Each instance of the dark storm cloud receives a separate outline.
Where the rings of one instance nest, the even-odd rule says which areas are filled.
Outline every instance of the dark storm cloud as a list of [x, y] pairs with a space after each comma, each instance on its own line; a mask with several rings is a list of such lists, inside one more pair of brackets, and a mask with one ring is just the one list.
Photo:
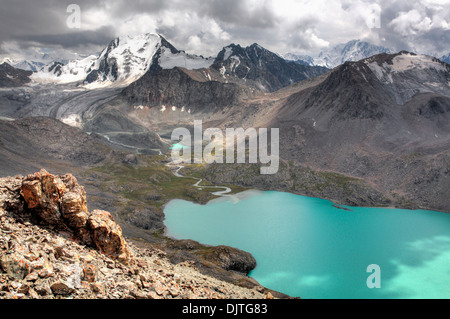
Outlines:
[[[0, 15], [0, 51], [6, 52], [5, 48], [13, 42], [19, 48], [48, 47], [67, 49], [81, 48], [83, 45], [90, 50], [97, 45], [99, 49], [117, 36], [129, 32], [141, 33], [150, 32], [159, 32], [181, 49], [195, 49], [197, 54], [205, 50], [211, 53], [232, 42], [247, 45], [256, 42], [275, 51], [280, 50], [285, 54], [288, 50], [309, 52], [318, 50], [329, 44], [331, 46], [354, 39], [364, 39], [369, 30], [364, 23], [364, 8], [376, 2], [381, 8], [381, 28], [372, 32], [382, 39], [381, 44], [395, 49], [448, 51], [449, 35], [450, 30], [443, 24], [435, 24], [427, 29], [426, 24], [428, 18], [433, 22], [443, 20], [442, 16], [450, 6], [436, 0], [417, 1], [359, 0], [319, 1], [297, 0], [137, 0], [132, 1], [120, 0], [2, 0]], [[66, 12], [67, 6], [72, 3], [80, 5], [82, 29], [69, 29], [65, 21], [70, 14]], [[420, 17], [417, 24], [407, 24], [408, 13]], [[398, 18], [401, 14], [405, 14], [405, 19]], [[446, 9], [435, 9], [440, 6]]]
[[[55, 34], [60, 33], [66, 29], [65, 24], [68, 14], [66, 10], [68, 5], [75, 1], [40, 0], [39, 1], [21, 0], [2, 0], [2, 9], [0, 12], [0, 41], [13, 39], [18, 36], [23, 36], [37, 34]], [[95, 4], [95, 1], [76, 0], [76, 3], [86, 8], [91, 7]]]
[[121, 17], [138, 13], [146, 12], [153, 13], [157, 13], [165, 9], [173, 8], [172, 2], [167, 0], [135, 0], [131, 1], [123, 0], [116, 1], [101, 1], [98, 5], [109, 11], [110, 15], [117, 17]]
[[200, 0], [195, 3], [200, 16], [205, 15], [226, 23], [240, 25], [257, 28], [271, 28], [276, 26], [278, 19], [270, 9], [270, 6], [264, 5], [253, 6], [248, 3], [248, 1], [240, 0], [228, 0], [230, 1], [218, 0], [204, 1]]
[[[114, 32], [111, 27], [104, 27], [97, 30], [80, 31], [68, 28], [66, 23], [67, 19], [71, 13], [67, 12], [67, 6], [75, 1], [41, 0], [37, 1], [13, 0], [2, 0], [2, 9], [0, 13], [0, 45], [6, 41], [14, 41], [20, 47], [25, 48], [33, 46], [60, 46], [66, 48], [72, 48], [83, 44], [88, 45], [92, 44], [103, 45], [112, 39]], [[100, 4], [102, 1], [96, 1], [76, 0], [76, 3], [86, 10]]]
[[38, 43], [44, 46], [59, 45], [65, 48], [71, 48], [78, 47], [84, 45], [99, 45], [104, 46], [108, 44], [115, 36], [115, 30], [111, 27], [102, 27], [98, 29], [93, 31], [73, 31], [69, 33], [50, 34], [25, 35], [16, 37], [21, 41], [24, 41], [25, 45], [28, 43]]
[[[25, 46], [32, 42], [47, 45], [60, 45], [64, 47], [74, 47], [85, 41], [89, 43], [98, 44], [104, 43], [106, 37], [114, 37], [113, 30], [114, 21], [130, 18], [142, 12], [156, 14], [164, 10], [195, 12], [201, 17], [206, 16], [227, 24], [231, 27], [238, 25], [255, 28], [270, 28], [275, 26], [277, 19], [267, 6], [260, 6], [250, 7], [244, 0], [215, 0], [209, 1], [199, 0], [185, 1], [149, 0], [127, 1], [123, 0], [113, 1], [103, 1], [71, 0], [67, 1], [47, 0], [32, 1], [28, 0], [3, 0], [0, 15], [0, 42], [13, 40], [21, 42], [20, 45]], [[66, 20], [69, 14], [66, 12], [67, 6], [72, 3], [78, 4], [83, 12], [94, 8], [105, 11], [111, 20], [111, 27], [77, 32], [66, 27]], [[168, 35], [175, 35], [176, 28], [170, 29], [162, 25], [160, 29]]]
[[189, 12], [195, 12], [201, 17], [205, 16], [213, 18], [218, 21], [234, 25], [240, 25], [258, 28], [267, 28], [274, 27], [278, 20], [271, 10], [269, 6], [263, 3], [258, 5], [253, 5], [247, 0], [174, 0], [170, 1], [166, 0], [155, 0], [147, 1], [143, 0], [130, 2], [119, 0], [105, 7], [109, 8], [111, 14], [118, 17], [126, 15], [130, 15], [144, 12], [155, 13], [166, 10]]
[[388, 47], [392, 48], [397, 51], [404, 50], [413, 51], [409, 43], [407, 38], [403, 36], [396, 33], [390, 23], [392, 21], [398, 16], [399, 12], [407, 12], [413, 8], [412, 1], [398, 1], [396, 2], [385, 2], [382, 6], [382, 13], [380, 18], [382, 27], [379, 32], [380, 36], [385, 39], [384, 45]]
[[449, 48], [450, 38], [450, 30], [434, 30], [417, 37], [417, 41], [425, 48], [433, 48], [435, 52], [442, 52], [440, 53], [450, 52], [450, 46]]

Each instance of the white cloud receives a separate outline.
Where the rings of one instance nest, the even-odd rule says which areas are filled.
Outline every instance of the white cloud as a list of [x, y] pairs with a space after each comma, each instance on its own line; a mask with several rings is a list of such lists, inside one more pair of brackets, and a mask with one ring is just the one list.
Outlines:
[[277, 26], [281, 38], [287, 44], [281, 47], [286, 50], [291, 50], [299, 54], [307, 54], [316, 53], [321, 49], [354, 39], [366, 39], [374, 36], [372, 29], [381, 27], [381, 21], [382, 7], [379, 1], [366, 1], [360, 0], [354, 1], [338, 0], [286, 0], [284, 1], [276, 1], [274, 7], [274, 12], [280, 22]]
[[92, 9], [82, 11], [80, 16], [81, 20], [81, 25], [80, 25], [83, 30], [94, 30], [103, 27], [108, 26], [112, 24], [111, 17], [108, 12], [101, 8], [90, 8]]
[[450, 12], [450, 2], [441, 0], [424, 0], [420, 2], [414, 2], [414, 8], [407, 11], [400, 11], [395, 19], [394, 19], [388, 24], [397, 32], [401, 35], [406, 36], [420, 34], [427, 32], [433, 29], [437, 29], [450, 30], [449, 22]]
[[450, 2], [439, 0], [424, 0], [420, 1], [401, 2], [397, 6], [386, 3], [384, 9], [390, 12], [390, 21], [387, 22], [386, 27], [383, 31], [385, 37], [390, 44], [395, 47], [398, 43], [402, 47], [396, 49], [405, 49], [420, 53], [424, 53], [439, 56], [449, 53], [448, 44], [450, 40], [450, 26], [449, 22], [450, 12]]
[[145, 33], [155, 33], [158, 25], [157, 21], [154, 16], [147, 13], [140, 13], [130, 17], [128, 17], [122, 20], [117, 21], [114, 25], [116, 32], [116, 36], [126, 36], [124, 35], [134, 36], [139, 35]]
[[415, 35], [419, 32], [429, 31], [431, 28], [431, 19], [415, 9], [405, 12], [401, 12], [398, 17], [391, 21], [389, 25], [393, 27], [396, 32], [403, 36], [411, 35]]

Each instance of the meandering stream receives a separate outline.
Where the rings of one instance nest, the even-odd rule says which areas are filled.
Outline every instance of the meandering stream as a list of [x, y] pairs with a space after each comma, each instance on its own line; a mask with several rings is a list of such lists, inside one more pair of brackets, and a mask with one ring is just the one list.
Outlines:
[[176, 166], [178, 167], [176, 171], [174, 173], [175, 176], [180, 177], [189, 178], [197, 180], [196, 184], [191, 185], [199, 189], [209, 188], [218, 189], [224, 189], [221, 191], [212, 192], [210, 193], [216, 196], [233, 196], [231, 195], [227, 195], [231, 192], [231, 188], [224, 186], [201, 186], [200, 183], [204, 180], [202, 179], [190, 176], [186, 176], [182, 175], [178, 172], [183, 168], [185, 167], [181, 165]]

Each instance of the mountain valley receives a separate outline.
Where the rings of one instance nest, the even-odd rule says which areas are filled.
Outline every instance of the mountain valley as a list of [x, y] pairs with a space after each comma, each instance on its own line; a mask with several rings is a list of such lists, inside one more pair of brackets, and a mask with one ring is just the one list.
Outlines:
[[[255, 183], [232, 178], [241, 169], [239, 165], [214, 164], [204, 168], [205, 176], [216, 183], [236, 183], [242, 186], [274, 187], [272, 180], [280, 180], [279, 189], [331, 198], [339, 202], [366, 205], [389, 205], [448, 210], [450, 205], [445, 195], [447, 185], [449, 136], [449, 65], [431, 57], [403, 51], [395, 54], [383, 53], [354, 62], [345, 62], [332, 70], [316, 67], [309, 67], [290, 62], [256, 44], [245, 48], [233, 44], [224, 48], [215, 59], [189, 55], [175, 48], [160, 35], [147, 34], [139, 37], [113, 40], [101, 53], [98, 58], [91, 57], [62, 66], [53, 69], [52, 84], [47, 83], [51, 66], [31, 75], [32, 84], [25, 86], [23, 81], [15, 88], [3, 89], [1, 116], [9, 118], [45, 116], [57, 119], [71, 126], [79, 128], [114, 148], [139, 154], [168, 154], [171, 145], [170, 132], [176, 127], [191, 127], [194, 118], [204, 121], [204, 129], [210, 127], [280, 127], [280, 156], [289, 177], [253, 176]], [[297, 176], [302, 171], [337, 174], [347, 181], [357, 181], [372, 192], [372, 199], [348, 200], [349, 194], [328, 196], [323, 190], [318, 192], [317, 182], [302, 184]], [[70, 84], [63, 78], [58, 85], [58, 78], [66, 74], [76, 74], [77, 66], [87, 59], [94, 62]], [[220, 175], [214, 174], [220, 165]]]
[[[246, 47], [234, 44], [224, 47], [215, 58], [192, 55], [177, 49], [160, 35], [146, 34], [135, 38], [121, 37], [114, 40], [99, 54], [65, 63], [54, 61], [36, 72], [20, 70], [5, 63], [0, 66], [0, 176], [28, 175], [44, 168], [55, 174], [73, 173], [85, 187], [90, 208], [111, 211], [127, 237], [152, 243], [170, 252], [168, 257], [178, 261], [195, 255], [187, 247], [193, 243], [172, 241], [164, 236], [164, 205], [172, 199], [179, 198], [204, 204], [214, 197], [206, 186], [219, 185], [229, 186], [234, 194], [249, 189], [274, 190], [327, 199], [339, 205], [396, 207], [450, 212], [450, 199], [447, 195], [450, 183], [450, 65], [433, 57], [409, 52], [379, 52], [369, 56], [354, 55], [355, 61], [335, 60], [322, 66], [288, 61], [256, 44]], [[177, 165], [171, 165], [172, 130], [178, 127], [192, 128], [194, 120], [203, 120], [203, 128], [280, 128], [280, 169], [275, 175], [259, 175], [259, 164], [186, 164], [182, 171], [186, 179], [173, 175]], [[243, 280], [212, 266], [203, 271], [237, 281]], [[203, 189], [193, 187], [194, 180], [188, 176], [203, 179]]]

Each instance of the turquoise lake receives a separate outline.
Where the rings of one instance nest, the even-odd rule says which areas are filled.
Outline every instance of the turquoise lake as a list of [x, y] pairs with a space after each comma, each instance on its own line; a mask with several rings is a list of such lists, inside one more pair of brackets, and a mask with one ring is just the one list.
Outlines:
[[[352, 299], [367, 298], [450, 298], [450, 214], [438, 212], [419, 210], [412, 211], [399, 209], [347, 207], [350, 211], [334, 207], [330, 201], [274, 191], [247, 191], [234, 196], [218, 198], [205, 205], [201, 205], [178, 199], [170, 201], [165, 208], [167, 235], [179, 239], [192, 239], [204, 244], [232, 246], [249, 252], [255, 257], [258, 266], [249, 274], [264, 286], [290, 295], [305, 298], [348, 298]], [[368, 288], [366, 281], [371, 274], [366, 268], [372, 264], [380, 265], [380, 288]]]

